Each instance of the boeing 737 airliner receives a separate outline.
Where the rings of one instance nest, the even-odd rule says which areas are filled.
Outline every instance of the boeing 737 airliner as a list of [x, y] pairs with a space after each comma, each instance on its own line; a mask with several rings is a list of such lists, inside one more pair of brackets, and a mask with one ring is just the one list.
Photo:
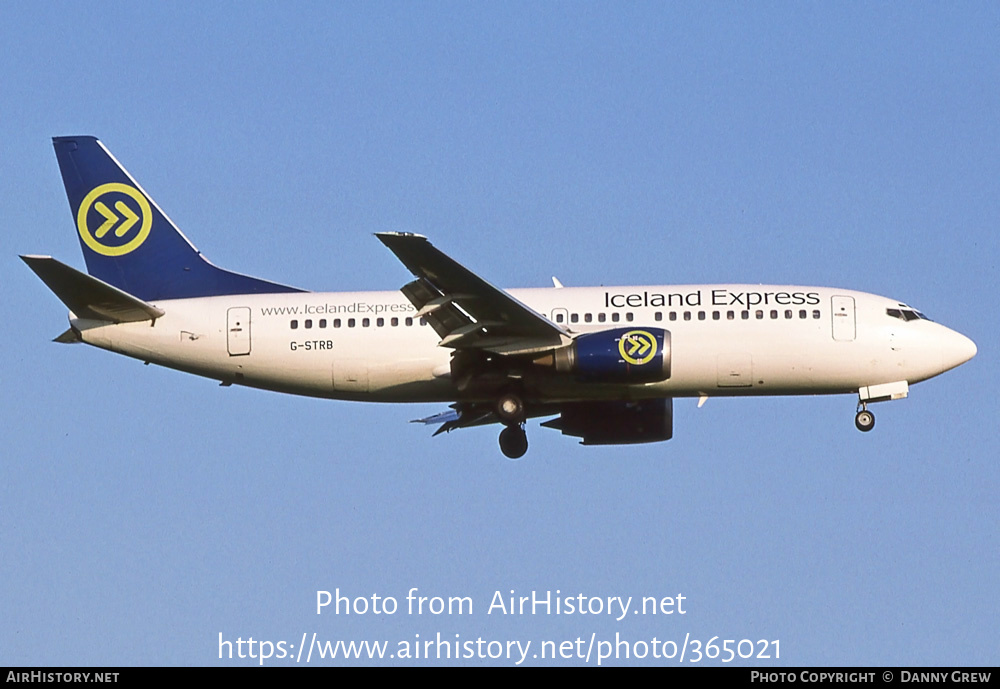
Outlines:
[[583, 288], [553, 288], [499, 290], [437, 249], [425, 237], [401, 232], [376, 235], [416, 278], [397, 291], [333, 293], [312, 292], [227, 271], [208, 262], [96, 137], [55, 137], [54, 146], [89, 275], [44, 255], [21, 257], [69, 309], [69, 328], [56, 342], [83, 342], [152, 363], [234, 384], [332, 399], [390, 402], [451, 402], [451, 410], [419, 421], [440, 425], [437, 433], [480, 424], [501, 424], [500, 448], [507, 457], [520, 458], [527, 451], [526, 419], [552, 417], [541, 424], [592, 445], [655, 442], [672, 438], [672, 398], [758, 395], [857, 394], [856, 427], [867, 432], [875, 425], [868, 403], [906, 397], [910, 386], [969, 361], [977, 352], [974, 342], [895, 300], [855, 291], [820, 287], [722, 284]]

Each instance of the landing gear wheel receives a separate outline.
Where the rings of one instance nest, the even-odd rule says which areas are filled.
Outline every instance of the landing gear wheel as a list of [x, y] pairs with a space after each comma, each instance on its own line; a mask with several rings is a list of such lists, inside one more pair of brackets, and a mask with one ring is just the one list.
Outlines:
[[520, 396], [512, 392], [508, 392], [501, 395], [497, 401], [496, 406], [496, 413], [501, 422], [508, 426], [520, 425], [525, 420], [524, 413], [524, 403]]
[[508, 426], [500, 433], [499, 440], [500, 448], [504, 455], [510, 459], [519, 459], [524, 456], [528, 448], [528, 442], [524, 429], [519, 426]]
[[855, 424], [858, 430], [864, 432], [870, 431], [874, 428], [875, 420], [873, 413], [863, 409], [857, 413], [855, 420]]

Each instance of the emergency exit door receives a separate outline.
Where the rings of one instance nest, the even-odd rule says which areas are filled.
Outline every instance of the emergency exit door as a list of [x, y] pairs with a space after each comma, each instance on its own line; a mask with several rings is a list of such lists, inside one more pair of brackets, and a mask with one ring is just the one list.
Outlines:
[[844, 296], [833, 296], [831, 300], [832, 312], [832, 331], [833, 339], [839, 341], [853, 341], [856, 336], [856, 325], [855, 302], [854, 297]]
[[250, 307], [234, 307], [227, 310], [227, 334], [228, 351], [230, 356], [236, 356], [249, 355], [251, 350], [251, 334]]

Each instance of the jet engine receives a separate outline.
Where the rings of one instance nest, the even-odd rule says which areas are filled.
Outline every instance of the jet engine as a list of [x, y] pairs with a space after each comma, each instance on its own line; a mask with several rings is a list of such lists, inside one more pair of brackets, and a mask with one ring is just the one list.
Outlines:
[[597, 382], [624, 383], [640, 383], [661, 381], [670, 378], [671, 356], [671, 332], [657, 328], [618, 328], [579, 335], [572, 343], [536, 360], [537, 364], [553, 366], [557, 372], [575, 374], [582, 379]]

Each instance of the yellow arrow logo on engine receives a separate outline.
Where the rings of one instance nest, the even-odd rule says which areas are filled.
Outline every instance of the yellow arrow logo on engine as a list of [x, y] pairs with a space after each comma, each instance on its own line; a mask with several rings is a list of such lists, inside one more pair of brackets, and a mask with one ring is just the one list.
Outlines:
[[653, 359], [657, 351], [657, 341], [654, 335], [645, 330], [631, 330], [622, 335], [619, 341], [619, 351], [623, 359], [631, 365], [644, 365]]
[[651, 346], [650, 342], [644, 338], [636, 337], [632, 337], [632, 346], [628, 353], [630, 356], [635, 357], [637, 351], [641, 358]]

